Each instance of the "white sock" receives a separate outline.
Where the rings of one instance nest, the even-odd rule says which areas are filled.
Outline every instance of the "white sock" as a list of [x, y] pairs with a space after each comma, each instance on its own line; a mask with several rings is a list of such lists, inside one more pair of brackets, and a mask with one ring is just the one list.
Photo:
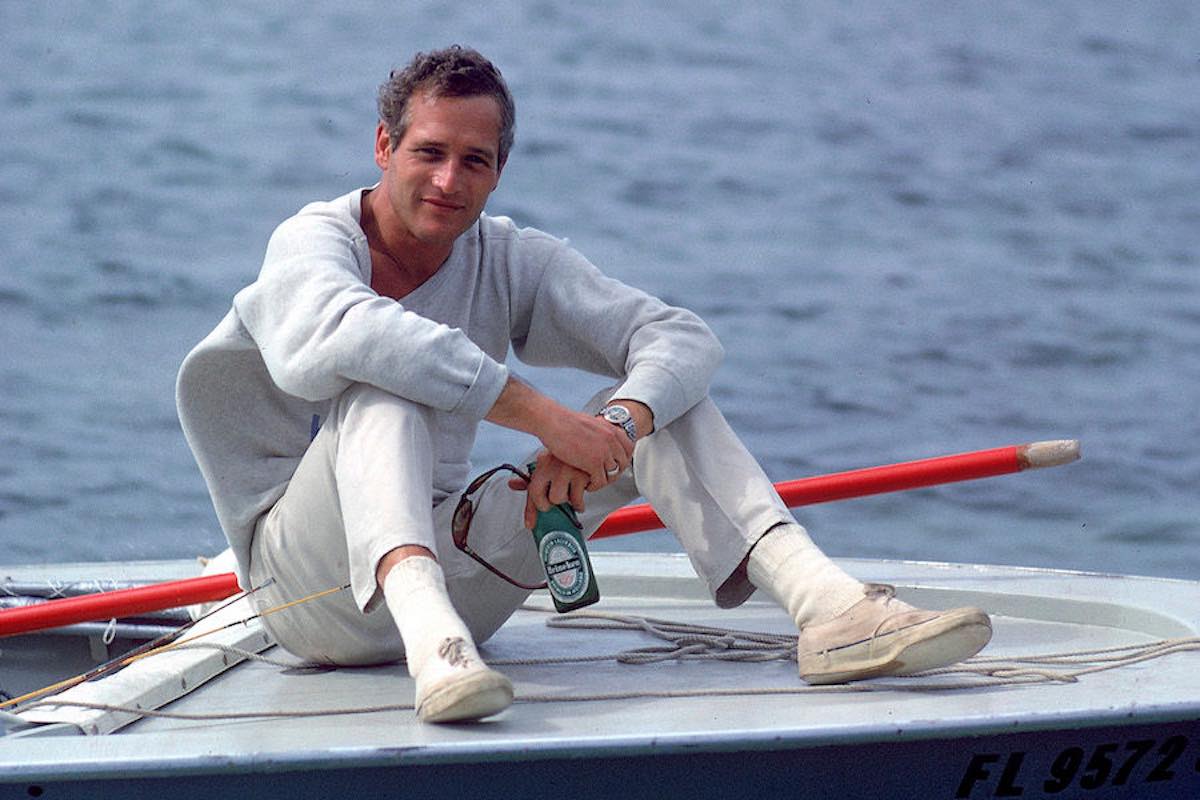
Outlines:
[[387, 605], [398, 627], [405, 648], [408, 671], [415, 678], [422, 667], [447, 639], [461, 638], [464, 649], [463, 655], [480, 661], [471, 635], [449, 599], [442, 569], [434, 559], [422, 556], [412, 556], [399, 561], [384, 578], [383, 592]]
[[750, 582], [770, 595], [789, 612], [799, 628], [824, 622], [844, 612], [864, 597], [864, 585], [840, 568], [814, 544], [804, 528], [797, 523], [777, 525], [766, 533], [751, 550], [747, 565], [747, 571]]

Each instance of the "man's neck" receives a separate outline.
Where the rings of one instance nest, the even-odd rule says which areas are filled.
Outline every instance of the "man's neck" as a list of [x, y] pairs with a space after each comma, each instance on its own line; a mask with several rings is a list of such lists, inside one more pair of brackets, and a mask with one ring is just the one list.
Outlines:
[[367, 194], [362, 205], [360, 224], [367, 238], [371, 253], [372, 263], [371, 287], [380, 294], [399, 299], [416, 289], [434, 275], [449, 256], [453, 246], [431, 247], [403, 233], [398, 226], [386, 224], [390, 212], [380, 191], [376, 190]]

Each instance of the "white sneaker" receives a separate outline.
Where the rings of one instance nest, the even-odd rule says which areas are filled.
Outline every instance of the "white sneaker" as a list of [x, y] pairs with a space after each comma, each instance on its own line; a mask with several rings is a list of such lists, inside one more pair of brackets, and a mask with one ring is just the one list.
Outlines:
[[416, 677], [416, 714], [423, 722], [438, 723], [475, 721], [501, 712], [511, 704], [514, 696], [513, 686], [507, 677], [484, 664], [472, 647], [462, 637], [451, 637], [442, 641], [437, 650], [420, 668]]
[[992, 632], [990, 620], [983, 611], [969, 606], [941, 612], [918, 609], [894, 597], [894, 587], [882, 584], [866, 584], [866, 596], [844, 613], [826, 622], [804, 628], [798, 639], [799, 676], [809, 684], [832, 684], [888, 675], [908, 675], [952, 664], [975, 655], [989, 642]]

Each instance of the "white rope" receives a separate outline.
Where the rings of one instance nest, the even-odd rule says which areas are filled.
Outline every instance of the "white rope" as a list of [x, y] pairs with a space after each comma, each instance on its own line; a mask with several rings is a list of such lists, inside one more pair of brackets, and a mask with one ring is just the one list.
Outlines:
[[[995, 683], [1014, 682], [1030, 682], [1029, 678], [1040, 678], [1044, 681], [1057, 682], [1074, 682], [1086, 675], [1134, 665], [1177, 653], [1200, 650], [1200, 637], [1189, 637], [1154, 641], [1141, 644], [1093, 650], [1086, 650], [1015, 657], [972, 658], [958, 665], [924, 672], [919, 676], [970, 674], [995, 678]], [[1055, 670], [1050, 666], [1075, 667]]]
[[[927, 691], [1045, 683], [1072, 683], [1089, 674], [1120, 668], [1183, 652], [1200, 651], [1200, 636], [1097, 649], [1007, 657], [976, 657], [946, 668], [930, 670], [898, 679], [885, 679], [827, 687], [804, 686], [784, 689], [692, 690], [708, 694], [765, 694], [822, 691]], [[796, 636], [751, 632], [592, 611], [550, 618], [546, 625], [558, 628], [640, 630], [668, 642], [664, 645], [591, 658], [630, 664], [642, 664], [668, 660], [720, 660], [741, 661], [796, 660]], [[627, 699], [630, 693], [616, 693], [607, 695], [574, 696], [570, 699]], [[954, 677], [952, 681], [937, 683], [928, 679], [938, 677]], [[664, 696], [659, 694], [634, 696]]]
[[664, 641], [665, 645], [644, 647], [615, 654], [606, 658], [628, 664], [648, 664], [671, 660], [702, 660], [753, 661], [796, 660], [796, 635], [771, 634], [726, 628], [710, 627], [644, 617], [620, 615], [593, 611], [576, 613], [562, 617], [553, 617], [546, 621], [548, 627], [570, 629], [614, 630], [639, 630]]
[[[1200, 651], [1200, 636], [1099, 649], [1005, 657], [977, 657], [947, 668], [931, 670], [907, 677], [818, 686], [802, 684], [784, 687], [745, 687], [667, 690], [645, 689], [601, 693], [517, 694], [516, 703], [551, 703], [716, 697], [857, 693], [909, 691], [917, 692], [946, 691], [1053, 683], [1074, 683], [1086, 675], [1124, 667], [1180, 653]], [[591, 611], [552, 617], [546, 621], [549, 627], [580, 630], [640, 631], [662, 640], [665, 644], [593, 656], [488, 660], [492, 666], [542, 666], [607, 661], [640, 666], [669, 660], [772, 661], [796, 661], [796, 636], [695, 625], [672, 621]], [[47, 698], [26, 707], [68, 706], [190, 721], [291, 718], [380, 713], [414, 709], [412, 703], [346, 707], [299, 711], [264, 711], [191, 713], [158, 711], [122, 706]], [[178, 646], [215, 649], [289, 670], [336, 669], [325, 665], [279, 660], [227, 645], [197, 642]]]
[[300, 718], [381, 713], [410, 710], [414, 710], [414, 703], [298, 711], [264, 711], [199, 713], [171, 712], [141, 708], [123, 705], [83, 701], [57, 701], [50, 699], [36, 701], [26, 708], [35, 708], [44, 706], [55, 707], [70, 707], [109, 712], [127, 713], [137, 716], [151, 717], [185, 721], [220, 721], [279, 718]]

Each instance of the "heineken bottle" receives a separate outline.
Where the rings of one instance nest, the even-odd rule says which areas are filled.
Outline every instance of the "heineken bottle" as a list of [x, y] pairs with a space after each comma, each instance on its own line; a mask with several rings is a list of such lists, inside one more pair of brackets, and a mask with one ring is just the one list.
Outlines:
[[[539, 513], [533, 531], [535, 542], [545, 571], [548, 588], [556, 610], [563, 613], [587, 606], [599, 600], [598, 587], [588, 554], [581, 526], [575, 511], [569, 503], [564, 502]], [[528, 468], [532, 474], [532, 463]]]

